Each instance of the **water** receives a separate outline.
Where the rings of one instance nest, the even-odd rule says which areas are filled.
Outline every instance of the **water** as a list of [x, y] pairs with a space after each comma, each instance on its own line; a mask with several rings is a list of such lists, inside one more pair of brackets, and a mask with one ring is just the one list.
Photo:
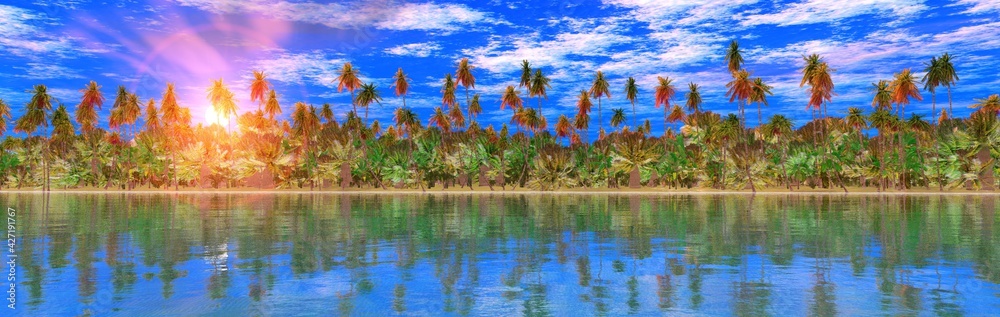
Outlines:
[[580, 315], [928, 315], [982, 315], [1000, 312], [1000, 230], [996, 229], [998, 196], [887, 196], [683, 195], [675, 196], [559, 195], [481, 195], [187, 194], [12, 194], [0, 194], [3, 205], [17, 209], [17, 316], [103, 315], [185, 316], [194, 315], [256, 316], [329, 315]]

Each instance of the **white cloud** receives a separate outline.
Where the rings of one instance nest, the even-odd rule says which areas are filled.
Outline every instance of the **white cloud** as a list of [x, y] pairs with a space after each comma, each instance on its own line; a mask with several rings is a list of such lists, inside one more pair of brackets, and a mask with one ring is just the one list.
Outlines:
[[785, 6], [779, 11], [775, 13], [749, 15], [741, 18], [741, 25], [748, 26], [766, 24], [781, 25], [781, 26], [836, 22], [848, 18], [871, 14], [881, 16], [886, 16], [901, 19], [913, 16], [927, 9], [922, 0], [853, 0], [849, 1], [835, 0], [811, 0], [795, 3]]
[[77, 53], [87, 54], [92, 53], [106, 52], [106, 49], [82, 48], [75, 38], [50, 34], [36, 25], [52, 23], [51, 19], [33, 11], [17, 7], [5, 5], [0, 5], [0, 42], [0, 51], [6, 51], [17, 56], [33, 58], [44, 56], [70, 57]]
[[422, 57], [427, 57], [441, 49], [441, 46], [432, 42], [426, 43], [419, 43], [405, 44], [385, 49], [384, 52], [392, 55]]
[[371, 26], [381, 29], [392, 30], [416, 30], [449, 32], [458, 30], [462, 26], [469, 26], [484, 23], [504, 23], [492, 17], [487, 13], [475, 10], [463, 5], [426, 3], [420, 4], [407, 3], [396, 7], [392, 1], [376, 1], [353, 5], [338, 3], [320, 3], [305, 1], [300, 2], [261, 0], [174, 0], [182, 5], [195, 7], [218, 14], [259, 14], [282, 20], [321, 24], [332, 28], [345, 29], [365, 28]]
[[[590, 32], [580, 33], [560, 33], [544, 41], [539, 34], [524, 36], [492, 37], [486, 46], [479, 48], [466, 49], [461, 52], [466, 55], [470, 56], [474, 64], [483, 69], [496, 73], [514, 72], [520, 69], [521, 60], [529, 60], [534, 67], [551, 68], [558, 68], [571, 67], [578, 70], [592, 68], [593, 63], [579, 59], [578, 57], [588, 57], [592, 58], [610, 55], [614, 46], [632, 42], [632, 38], [618, 33], [610, 26], [593, 28]], [[554, 80], [558, 77], [549, 77]]]
[[71, 79], [82, 78], [84, 77], [74, 70], [69, 68], [54, 64], [46, 64], [34, 62], [28, 62], [26, 67], [15, 66], [14, 68], [23, 71], [23, 74], [18, 74], [17, 76], [34, 80], [57, 79]]
[[987, 14], [996, 11], [1000, 12], [1000, 1], [994, 0], [960, 0], [954, 5], [961, 6], [969, 6], [963, 13], [978, 14]]
[[255, 61], [253, 69], [261, 70], [265, 72], [270, 80], [296, 84], [309, 84], [330, 87], [336, 87], [334, 81], [337, 76], [337, 71], [342, 67], [346, 60], [322, 51], [310, 51], [312, 52], [296, 53], [283, 52], [272, 58]]
[[606, 4], [633, 9], [629, 15], [640, 21], [649, 22], [651, 28], [656, 29], [663, 27], [676, 25], [705, 27], [711, 25], [713, 21], [730, 20], [739, 7], [757, 3], [758, 0], [636, 0], [602, 0]]

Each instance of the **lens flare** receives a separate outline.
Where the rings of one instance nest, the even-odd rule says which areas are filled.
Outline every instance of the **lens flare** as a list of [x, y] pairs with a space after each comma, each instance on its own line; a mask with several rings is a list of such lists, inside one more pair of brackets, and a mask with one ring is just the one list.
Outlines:
[[215, 111], [214, 107], [210, 106], [206, 106], [205, 109], [204, 118], [207, 125], [215, 125], [224, 126], [228, 123], [229, 119], [227, 115], [220, 114]]

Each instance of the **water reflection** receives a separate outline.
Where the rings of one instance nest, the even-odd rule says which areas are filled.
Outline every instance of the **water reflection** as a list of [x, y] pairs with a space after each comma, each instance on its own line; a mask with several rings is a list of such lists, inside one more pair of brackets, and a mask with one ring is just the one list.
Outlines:
[[1000, 310], [1000, 238], [994, 229], [997, 196], [766, 196], [452, 195], [213, 194], [171, 195], [2, 194], [3, 203], [18, 209], [20, 315], [142, 314], [147, 315], [291, 315], [303, 312], [351, 315], [608, 315], [682, 313], [733, 314], [737, 315], [986, 314]]

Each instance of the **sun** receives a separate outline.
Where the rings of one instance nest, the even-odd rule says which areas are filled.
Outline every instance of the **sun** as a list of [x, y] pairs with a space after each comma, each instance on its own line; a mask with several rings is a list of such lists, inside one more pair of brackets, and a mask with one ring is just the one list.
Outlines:
[[205, 120], [208, 125], [214, 125], [225, 126], [229, 120], [228, 116], [223, 115], [216, 112], [212, 106], [205, 107], [205, 112], [204, 116]]

